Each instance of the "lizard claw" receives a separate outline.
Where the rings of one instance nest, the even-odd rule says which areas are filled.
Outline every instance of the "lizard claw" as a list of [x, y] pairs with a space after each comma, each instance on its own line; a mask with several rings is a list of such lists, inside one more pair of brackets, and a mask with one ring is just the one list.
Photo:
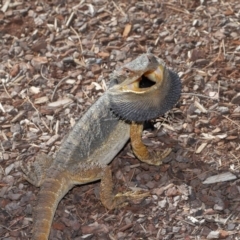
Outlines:
[[150, 196], [150, 192], [144, 192], [141, 190], [139, 190], [134, 192], [132, 191], [127, 192], [123, 193], [120, 193], [116, 194], [113, 200], [114, 204], [116, 208], [120, 208], [125, 206], [129, 204], [129, 202], [139, 202], [145, 199], [145, 198]]
[[150, 153], [150, 157], [148, 159], [144, 159], [144, 161], [142, 158], [142, 161], [148, 163], [148, 164], [157, 166], [161, 165], [164, 158], [165, 158], [171, 153], [172, 149], [170, 148], [166, 148], [163, 152], [161, 151], [154, 151]]

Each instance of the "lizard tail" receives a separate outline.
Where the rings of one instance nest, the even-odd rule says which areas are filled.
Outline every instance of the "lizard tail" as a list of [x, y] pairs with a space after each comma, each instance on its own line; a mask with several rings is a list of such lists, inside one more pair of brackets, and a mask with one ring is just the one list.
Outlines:
[[72, 187], [68, 182], [71, 182], [69, 178], [66, 173], [62, 172], [60, 174], [56, 174], [56, 169], [52, 175], [57, 177], [49, 177], [45, 179], [41, 187], [41, 189], [38, 195], [38, 199], [36, 207], [34, 208], [33, 219], [33, 231], [32, 240], [48, 240], [54, 215], [59, 202], [64, 196]]

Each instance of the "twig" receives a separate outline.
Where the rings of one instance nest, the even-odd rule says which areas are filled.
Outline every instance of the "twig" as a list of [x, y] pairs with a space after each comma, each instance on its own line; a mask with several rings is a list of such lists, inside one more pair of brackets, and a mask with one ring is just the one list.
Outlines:
[[42, 71], [43, 70], [43, 66], [42, 64], [40, 73], [41, 75], [45, 80], [49, 81], [49, 79], [45, 77]]
[[[37, 113], [39, 118], [39, 120], [40, 118], [43, 124], [46, 128], [51, 134], [51, 131], [44, 120], [40, 117], [40, 114], [38, 110], [33, 103], [29, 98], [28, 95], [26, 99], [29, 103], [30, 103]], [[37, 129], [37, 127], [43, 132], [44, 132], [41, 127], [42, 126], [37, 125], [39, 126], [37, 126], [34, 124]]]
[[112, 2], [115, 7], [124, 17], [128, 15], [123, 11], [121, 7], [117, 5], [113, 0]]
[[229, 118], [229, 117], [223, 115], [221, 115], [232, 123], [236, 125], [240, 128], [240, 125], [238, 124], [234, 121]]
[[179, 220], [190, 225], [196, 227], [196, 225], [192, 223], [182, 219]]
[[175, 11], [187, 14], [191, 15], [191, 13], [185, 9], [186, 10], [179, 9], [174, 7], [172, 4], [168, 3], [163, 3], [166, 4], [166, 7]]
[[181, 95], [188, 95], [200, 97], [210, 99], [216, 100], [214, 98], [206, 96], [201, 94], [189, 93], [181, 93]]
[[83, 50], [81, 39], [79, 35], [73, 27], [70, 27], [70, 29], [74, 32], [78, 39], [81, 53], [82, 57], [81, 59], [82, 61], [83, 66], [85, 66], [85, 60], [83, 54], [82, 56]]
[[52, 102], [56, 91], [58, 87], [61, 83], [69, 78], [67, 75], [66, 77], [65, 77], [58, 82], [54, 89], [53, 93], [52, 94], [51, 100]]
[[224, 39], [222, 41], [222, 45], [224, 57], [226, 54], [226, 52]]
[[11, 82], [15, 82], [18, 78], [23, 72], [21, 69], [18, 74], [13, 78], [12, 77]]
[[13, 231], [11, 229], [1, 224], [0, 225], [1, 227], [8, 230], [9, 231]]
[[84, 94], [86, 97], [87, 98], [89, 99], [90, 98], [87, 93], [83, 90], [82, 90]]
[[29, 98], [27, 95], [26, 99], [32, 106], [35, 110], [37, 113], [39, 117], [40, 115], [38, 110]]
[[233, 216], [233, 213], [231, 213], [225, 220], [223, 224], [225, 225], [229, 219]]
[[145, 233], [146, 235], [147, 232], [143, 225], [141, 223], [140, 225]]
[[[231, 151], [230, 153], [235, 159], [238, 163], [239, 165], [239, 160]], [[240, 164], [238, 168], [234, 168], [236, 169], [240, 168]]]
[[2, 82], [2, 84], [6, 93], [8, 96], [8, 97], [12, 99], [11, 95], [9, 93], [6, 88], [5, 84]]
[[97, 29], [92, 38], [91, 41], [93, 41], [98, 33], [99, 33], [99, 29]]
[[131, 176], [129, 180], [129, 182], [131, 182], [135, 173], [136, 169], [134, 169]]
[[217, 57], [213, 60], [214, 61], [208, 64], [208, 65], [203, 68], [204, 69], [205, 69], [211, 66], [216, 62], [218, 61], [222, 52], [222, 48], [223, 48], [225, 53], [225, 49], [224, 40], [222, 40], [219, 47], [219, 51]]
[[67, 21], [66, 24], [66, 25], [68, 28], [71, 23], [75, 14], [73, 11], [70, 15], [70, 16]]

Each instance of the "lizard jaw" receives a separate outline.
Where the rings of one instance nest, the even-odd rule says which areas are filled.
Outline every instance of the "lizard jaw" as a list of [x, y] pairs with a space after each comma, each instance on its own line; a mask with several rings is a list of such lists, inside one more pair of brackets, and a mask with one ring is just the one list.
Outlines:
[[[129, 93], [130, 92], [137, 94], [145, 94], [143, 93], [149, 92], [157, 88], [161, 83], [163, 79], [164, 67], [163, 65], [160, 65], [156, 68], [158, 69], [148, 71], [145, 73], [140, 77], [131, 81], [128, 80], [123, 82], [121, 85], [122, 85], [119, 90], [123, 92]], [[140, 84], [144, 77], [145, 77], [150, 81], [152, 82], [152, 86], [150, 87], [140, 87]]]

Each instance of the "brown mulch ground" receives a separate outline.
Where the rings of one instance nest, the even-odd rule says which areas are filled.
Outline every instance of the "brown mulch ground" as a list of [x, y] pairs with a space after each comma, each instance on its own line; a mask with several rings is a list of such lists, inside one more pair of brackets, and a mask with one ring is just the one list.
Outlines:
[[[85, 0], [57, 1], [20, 1], [2, 0], [0, 6], [0, 143], [0, 240], [30, 239], [32, 228], [32, 206], [39, 190], [24, 180], [19, 167], [19, 161], [32, 161], [39, 151], [54, 155], [62, 140], [75, 122], [103, 91], [108, 80], [108, 75], [117, 65], [130, 60], [142, 53], [149, 51], [160, 57], [181, 76], [183, 85], [182, 96], [177, 106], [164, 118], [157, 120], [155, 131], [145, 132], [144, 139], [151, 148], [162, 148], [170, 145], [174, 150], [161, 167], [149, 166], [140, 162], [133, 156], [129, 144], [111, 164], [115, 183], [116, 191], [125, 191], [130, 187], [138, 187], [150, 190], [153, 195], [139, 204], [132, 204], [120, 210], [107, 211], [99, 200], [99, 183], [73, 188], [60, 203], [55, 215], [50, 239], [194, 239], [240, 239], [240, 153], [240, 4], [238, 0], [219, 1], [215, 0], [184, 1], [180, 0], [156, 1]], [[212, 179], [208, 177], [223, 174]]]

